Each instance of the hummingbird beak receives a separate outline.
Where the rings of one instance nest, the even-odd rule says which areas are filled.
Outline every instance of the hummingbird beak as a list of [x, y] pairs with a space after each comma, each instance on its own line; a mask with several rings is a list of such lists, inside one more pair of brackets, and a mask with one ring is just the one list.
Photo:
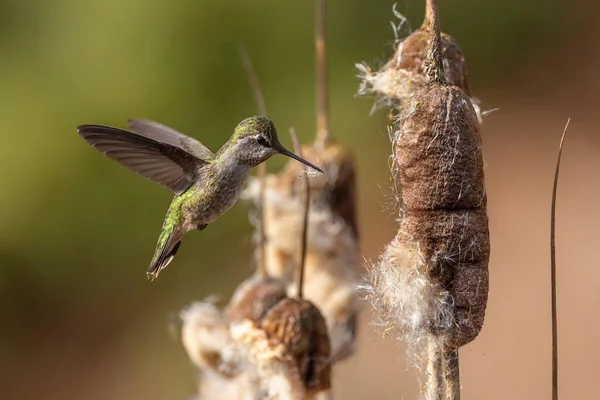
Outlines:
[[283, 148], [279, 150], [280, 153], [296, 160], [317, 171], [321, 173], [325, 172], [321, 169], [302, 158], [295, 154], [289, 151], [284, 148]]

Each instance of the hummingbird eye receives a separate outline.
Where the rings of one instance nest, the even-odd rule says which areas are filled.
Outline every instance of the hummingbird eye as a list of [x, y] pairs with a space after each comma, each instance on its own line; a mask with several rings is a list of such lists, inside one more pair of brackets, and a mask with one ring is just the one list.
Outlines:
[[260, 135], [259, 134], [256, 138], [258, 144], [262, 146], [270, 147], [267, 141], [264, 136]]

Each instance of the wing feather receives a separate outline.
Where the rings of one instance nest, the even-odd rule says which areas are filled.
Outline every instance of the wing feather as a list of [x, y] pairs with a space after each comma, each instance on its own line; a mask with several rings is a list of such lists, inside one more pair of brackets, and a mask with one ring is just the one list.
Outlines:
[[181, 194], [190, 187], [198, 176], [198, 171], [201, 166], [208, 163], [182, 148], [170, 143], [162, 142], [148, 136], [112, 127], [97, 125], [83, 125], [78, 127], [78, 132], [83, 139], [105, 155], [144, 177], [169, 188], [177, 194]]
[[145, 137], [183, 149], [196, 157], [207, 161], [211, 160], [214, 155], [209, 149], [196, 139], [183, 134], [174, 129], [161, 124], [157, 122], [145, 119], [131, 119], [127, 122], [132, 131]]

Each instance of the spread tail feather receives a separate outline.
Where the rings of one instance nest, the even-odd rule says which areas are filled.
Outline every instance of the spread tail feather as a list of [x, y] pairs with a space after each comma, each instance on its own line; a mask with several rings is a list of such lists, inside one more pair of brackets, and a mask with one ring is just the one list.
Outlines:
[[166, 268], [172, 260], [177, 252], [181, 244], [182, 232], [181, 228], [172, 224], [165, 223], [156, 248], [155, 253], [147, 272], [147, 276], [150, 280], [154, 280], [164, 268]]

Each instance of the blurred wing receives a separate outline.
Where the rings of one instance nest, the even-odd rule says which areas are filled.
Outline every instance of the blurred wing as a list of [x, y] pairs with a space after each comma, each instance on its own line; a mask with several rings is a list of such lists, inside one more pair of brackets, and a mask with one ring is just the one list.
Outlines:
[[152, 139], [152, 138], [117, 128], [97, 125], [83, 125], [78, 127], [78, 132], [83, 139], [105, 155], [144, 177], [169, 188], [176, 194], [181, 194], [187, 190], [197, 178], [199, 168], [207, 163], [179, 147]]
[[173, 146], [181, 148], [198, 158], [208, 161], [213, 157], [213, 153], [205, 146], [197, 140], [181, 133], [171, 128], [156, 122], [144, 119], [130, 119], [128, 123], [132, 131], [140, 135], [154, 140], [163, 143], [169, 144]]

